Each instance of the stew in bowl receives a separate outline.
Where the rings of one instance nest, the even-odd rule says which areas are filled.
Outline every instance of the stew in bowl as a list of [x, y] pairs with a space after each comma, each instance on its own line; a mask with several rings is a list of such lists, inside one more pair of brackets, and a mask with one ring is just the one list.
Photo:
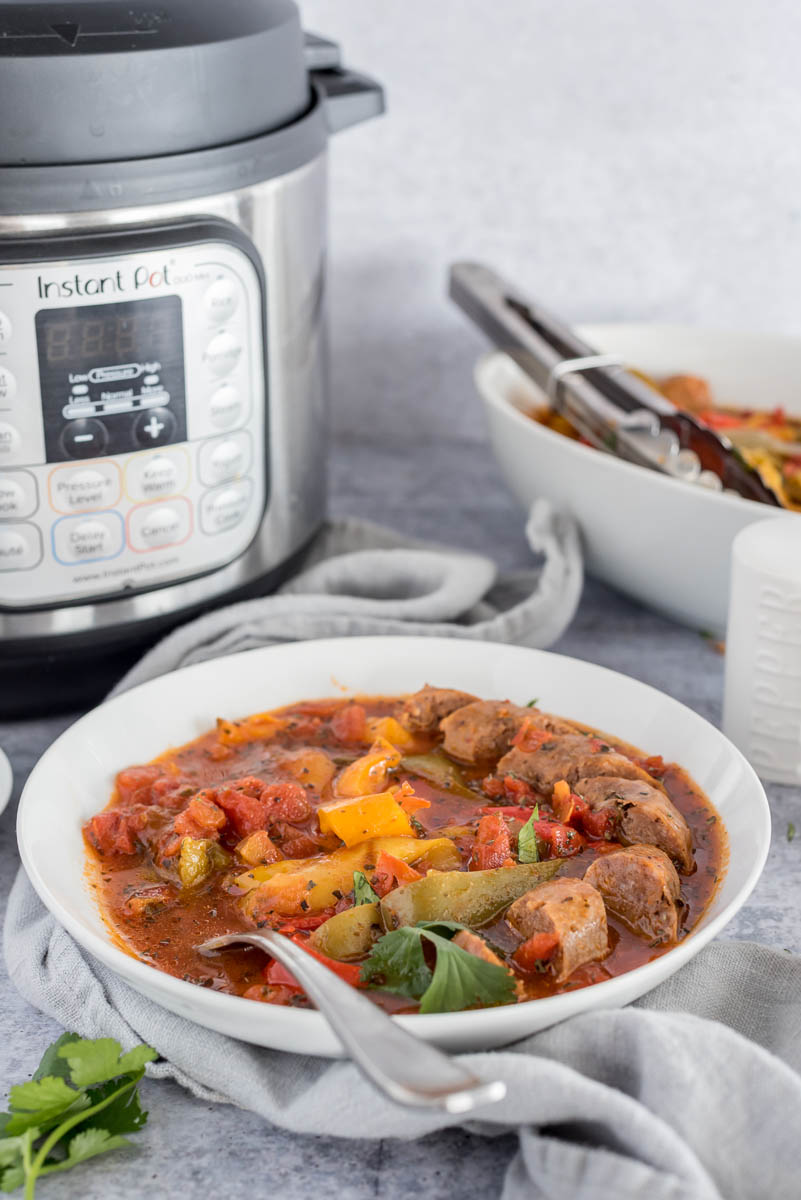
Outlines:
[[239, 720], [220, 718], [213, 729], [188, 744], [118, 772], [111, 802], [83, 826], [90, 873], [105, 921], [118, 945], [147, 965], [204, 988], [278, 1006], [309, 1007], [304, 991], [284, 965], [251, 948], [207, 958], [195, 946], [219, 934], [268, 926], [280, 930], [391, 1012], [428, 1013], [508, 1005], [577, 990], [614, 978], [665, 954], [683, 940], [704, 915], [726, 870], [728, 847], [725, 826], [707, 796], [680, 765], [647, 755], [618, 738], [530, 705], [481, 698], [455, 687], [426, 686], [409, 695], [305, 700]]

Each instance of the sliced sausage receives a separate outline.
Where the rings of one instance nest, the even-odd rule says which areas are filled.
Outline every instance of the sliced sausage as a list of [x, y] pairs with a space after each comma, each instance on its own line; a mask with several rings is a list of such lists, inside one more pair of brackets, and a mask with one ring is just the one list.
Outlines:
[[496, 770], [498, 775], [512, 775], [523, 779], [544, 795], [550, 795], [555, 784], [562, 779], [573, 785], [578, 778], [600, 775], [610, 775], [653, 782], [650, 776], [640, 766], [616, 751], [608, 749], [594, 752], [587, 735], [571, 733], [553, 738], [530, 752], [515, 746], [499, 760]]
[[680, 882], [674, 866], [669, 857], [661, 850], [652, 845], [640, 844], [602, 855], [592, 863], [583, 878], [600, 892], [608, 909], [620, 917], [636, 932], [658, 943], [676, 941], [678, 933]]
[[539, 885], [514, 902], [507, 911], [506, 919], [523, 937], [528, 938], [537, 933], [550, 933], [558, 936], [558, 944], [550, 961], [557, 982], [565, 981], [579, 966], [602, 959], [608, 952], [608, 933], [605, 907], [600, 893], [590, 883], [574, 878], [559, 878]]
[[476, 701], [457, 708], [439, 723], [444, 736], [443, 749], [455, 759], [470, 763], [487, 760], [496, 757], [505, 751], [525, 718], [531, 716], [531, 710], [516, 705], [508, 701]]
[[432, 687], [427, 685], [407, 698], [402, 707], [400, 715], [404, 725], [411, 731], [436, 732], [440, 721], [455, 710], [471, 703], [476, 698], [467, 693], [453, 689]]
[[634, 844], [647, 844], [657, 846], [673, 859], [684, 873], [691, 871], [693, 866], [692, 837], [686, 821], [664, 792], [653, 784], [627, 778], [608, 777], [582, 778], [575, 783], [575, 790], [594, 811], [611, 808], [616, 811], [618, 822], [618, 835], [622, 841]]

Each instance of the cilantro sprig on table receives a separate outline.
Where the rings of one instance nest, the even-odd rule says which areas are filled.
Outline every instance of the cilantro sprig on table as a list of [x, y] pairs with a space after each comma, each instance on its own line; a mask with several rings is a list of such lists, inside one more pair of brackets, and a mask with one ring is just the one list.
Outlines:
[[141, 1107], [137, 1088], [147, 1062], [157, 1058], [156, 1051], [142, 1044], [125, 1053], [115, 1039], [84, 1040], [74, 1033], [66, 1033], [47, 1049], [31, 1081], [12, 1087], [9, 1096], [9, 1112], [0, 1114], [0, 1191], [9, 1192], [25, 1186], [25, 1200], [33, 1200], [37, 1179], [68, 1169], [98, 1155], [130, 1143], [125, 1135], [140, 1130], [148, 1115]]
[[[467, 927], [455, 922], [440, 921], [436, 922], [421, 922], [414, 926], [403, 926], [382, 936], [375, 944], [369, 957], [362, 965], [361, 976], [362, 981], [380, 989], [419, 1000], [421, 1013], [460, 1011], [477, 1004], [492, 1006], [512, 1003], [515, 998], [515, 980], [506, 968], [486, 961], [466, 951], [451, 941], [454, 934]], [[424, 943], [435, 949], [436, 958], [433, 970], [425, 960]]]

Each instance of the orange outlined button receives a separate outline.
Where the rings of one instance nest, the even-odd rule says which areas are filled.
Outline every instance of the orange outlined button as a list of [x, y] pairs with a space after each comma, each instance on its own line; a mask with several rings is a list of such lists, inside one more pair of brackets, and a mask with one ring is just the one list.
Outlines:
[[111, 509], [116, 505], [121, 495], [121, 479], [119, 467], [110, 460], [94, 460], [79, 464], [71, 464], [55, 468], [48, 477], [48, 488], [51, 507], [59, 513], [70, 514]]

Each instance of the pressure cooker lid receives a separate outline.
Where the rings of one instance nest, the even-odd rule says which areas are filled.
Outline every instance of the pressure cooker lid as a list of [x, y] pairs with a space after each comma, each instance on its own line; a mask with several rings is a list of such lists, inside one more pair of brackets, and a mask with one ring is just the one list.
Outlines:
[[309, 82], [298, 10], [292, 0], [157, 0], [153, 3], [82, 0], [69, 4], [43, 0], [0, 2], [0, 165], [67, 164], [147, 158], [219, 146], [275, 130], [297, 119], [310, 106]]

